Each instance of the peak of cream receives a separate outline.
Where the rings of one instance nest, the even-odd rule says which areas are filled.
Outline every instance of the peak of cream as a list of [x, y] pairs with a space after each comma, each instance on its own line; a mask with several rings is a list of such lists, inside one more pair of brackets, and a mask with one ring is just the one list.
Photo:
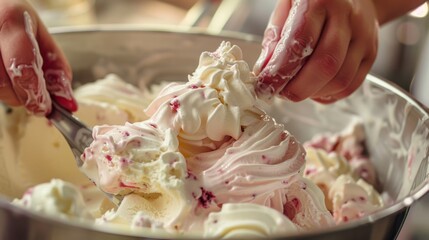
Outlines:
[[239, 47], [228, 42], [222, 42], [218, 49], [214, 52], [203, 52], [200, 57], [199, 65], [194, 72], [189, 78], [190, 83], [201, 83], [210, 88], [218, 90], [220, 99], [225, 104], [238, 107], [242, 110], [245, 110], [254, 106], [256, 98], [255, 99], [254, 85], [256, 81], [256, 76], [251, 72], [247, 62], [244, 61], [242, 57], [242, 52]]
[[256, 99], [254, 89], [255, 76], [250, 71], [248, 64], [243, 60], [240, 48], [228, 42], [223, 42], [215, 52], [205, 52], [201, 54], [199, 65], [192, 75], [188, 76], [188, 82], [182, 83], [172, 83], [164, 88], [159, 95], [148, 107], [145, 112], [155, 122], [161, 127], [175, 129], [179, 134], [179, 138], [182, 142], [181, 151], [186, 155], [215, 150], [228, 138], [238, 139], [242, 132], [241, 126], [247, 125], [264, 113], [255, 107]]

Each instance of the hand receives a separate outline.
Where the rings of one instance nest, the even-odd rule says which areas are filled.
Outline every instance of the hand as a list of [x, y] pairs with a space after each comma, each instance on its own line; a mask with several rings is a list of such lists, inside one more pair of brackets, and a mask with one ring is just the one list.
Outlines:
[[71, 83], [72, 73], [69, 65], [63, 53], [58, 47], [39, 18], [36, 13], [29, 4], [22, 0], [0, 0], [0, 100], [12, 106], [24, 105], [29, 112], [43, 117], [51, 111], [51, 97], [61, 105], [71, 111], [77, 111], [77, 104], [72, 94]]
[[299, 101], [310, 98], [322, 103], [330, 103], [348, 96], [360, 86], [371, 67], [376, 57], [378, 36], [378, 25], [375, 8], [372, 0], [279, 0], [266, 29], [264, 36], [262, 52], [254, 68], [254, 72], [258, 75], [257, 91], [260, 96], [270, 97], [276, 94], [294, 101]]

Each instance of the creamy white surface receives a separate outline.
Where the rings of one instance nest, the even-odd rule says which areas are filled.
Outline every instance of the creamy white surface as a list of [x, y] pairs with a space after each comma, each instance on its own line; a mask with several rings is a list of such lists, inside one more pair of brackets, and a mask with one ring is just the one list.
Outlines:
[[[365, 134], [363, 126], [361, 122], [351, 122], [347, 127], [340, 132], [319, 134], [315, 136], [310, 140], [304, 143], [305, 149], [313, 148], [318, 150], [317, 155], [312, 154], [314, 158], [318, 155], [319, 161], [324, 161], [326, 165], [329, 160], [321, 155], [323, 151], [330, 155], [330, 158], [338, 156], [342, 160], [346, 161], [347, 168], [350, 169], [350, 173], [346, 173], [352, 175], [356, 178], [361, 178], [375, 186], [377, 183], [375, 168], [366, 151], [365, 140]], [[331, 165], [336, 163], [340, 164], [337, 160], [331, 159]], [[337, 171], [335, 174], [337, 176], [342, 173]], [[333, 166], [330, 166], [332, 170]]]
[[[149, 214], [154, 214], [153, 217], [164, 223], [166, 228], [174, 229], [179, 222], [188, 214], [193, 204], [194, 199], [191, 194], [186, 188], [185, 183], [187, 175], [185, 159], [181, 153], [177, 151], [178, 143], [175, 132], [170, 130], [160, 130], [154, 125], [147, 122], [131, 123], [119, 126], [95, 126], [94, 131], [94, 142], [85, 151], [83, 157], [84, 162], [82, 169], [101, 189], [109, 193], [128, 196], [121, 204], [116, 215], [126, 219], [130, 216], [123, 216], [124, 208], [136, 209], [134, 213], [145, 210]], [[132, 198], [131, 193], [141, 194]], [[136, 197], [142, 198], [136, 200]]]
[[246, 62], [242, 60], [242, 53], [238, 46], [233, 45], [224, 41], [214, 53], [206, 52], [201, 54], [199, 65], [185, 84], [179, 83], [172, 83], [163, 89], [155, 100], [146, 108], [146, 113], [161, 127], [175, 129], [179, 134], [179, 138], [182, 143], [181, 151], [185, 156], [217, 149], [226, 137], [238, 138], [242, 134], [241, 126], [246, 125], [254, 121], [255, 114], [258, 118], [263, 112], [254, 107], [256, 100], [253, 88], [255, 77], [250, 71]]
[[83, 85], [75, 90], [74, 94], [79, 104], [79, 109], [77, 116], [85, 121], [88, 125], [105, 124], [121, 124], [127, 122], [133, 122], [145, 120], [147, 117], [144, 112], [144, 106], [148, 106], [149, 102], [141, 90], [123, 80], [118, 75], [112, 74], [108, 74], [105, 78]]
[[40, 184], [27, 190], [21, 199], [15, 199], [12, 203], [34, 211], [44, 213], [53, 216], [57, 216], [62, 218], [91, 219], [92, 217], [85, 204], [83, 196], [77, 187], [67, 182], [57, 179], [53, 179], [48, 183]]
[[245, 203], [237, 204], [228, 203], [223, 205], [222, 210], [219, 212], [210, 213], [204, 224], [204, 237], [228, 239], [229, 238], [244, 238], [249, 237], [253, 238], [258, 237], [263, 238], [294, 233], [298, 231], [297, 227], [283, 214], [271, 208], [256, 204]]
[[[284, 126], [276, 124], [259, 109], [252, 89], [254, 78], [241, 58], [241, 51], [235, 46], [224, 44], [214, 53], [203, 53], [200, 59], [199, 67], [189, 78], [189, 82], [183, 84], [173, 83], [164, 89], [156, 100], [145, 111], [153, 118], [145, 123], [153, 124], [155, 119], [159, 120], [156, 125], [159, 131], [147, 131], [155, 140], [141, 151], [133, 149], [134, 139], [147, 143], [135, 134], [132, 140], [124, 138], [124, 130], [140, 128], [139, 124], [126, 124], [124, 128], [101, 126], [98, 133], [103, 140], [99, 147], [99, 160], [106, 163], [103, 176], [96, 176], [98, 169], [93, 163], [88, 168], [97, 181], [104, 177], [108, 180], [105, 185], [109, 185], [113, 179], [112, 191], [127, 194], [123, 203], [118, 209], [99, 210], [97, 224], [116, 224], [134, 228], [148, 227], [156, 229], [163, 228], [201, 229], [202, 225], [187, 223], [184, 218], [204, 220], [208, 213], [226, 213], [235, 211], [224, 207], [231, 201], [244, 206], [251, 202], [259, 203], [258, 207], [269, 206], [270, 211], [276, 209], [278, 214], [289, 217], [293, 225], [299, 231], [330, 226], [334, 224], [333, 218], [323, 203], [325, 197], [316, 185], [302, 177], [303, 164], [302, 151], [292, 135], [284, 131]], [[165, 162], [151, 154], [162, 156], [165, 152], [169, 141], [177, 137], [173, 152], [182, 152], [184, 161], [180, 160], [176, 167], [170, 168], [172, 158], [167, 157]], [[121, 163], [124, 157], [130, 157], [141, 156], [152, 164], [140, 164], [124, 167]], [[324, 165], [329, 173], [342, 174], [344, 165], [327, 161]], [[155, 180], [147, 186], [139, 185], [138, 181], [143, 175], [138, 173], [143, 167]], [[246, 237], [252, 233], [260, 234], [260, 230], [254, 231], [245, 228], [235, 231], [229, 236]], [[104, 152], [110, 144], [113, 153], [117, 153], [108, 162]], [[105, 110], [116, 107], [116, 101], [106, 100], [110, 101]], [[174, 175], [156, 173], [155, 169], [163, 169], [164, 173], [172, 170]], [[239, 227], [247, 224], [235, 218], [234, 224]], [[130, 118], [125, 113], [113, 121]], [[267, 226], [265, 221], [259, 222], [255, 221], [255, 226]], [[144, 188], [148, 191], [140, 195], [128, 193], [139, 192]], [[266, 188], [267, 181], [274, 190], [270, 193]], [[123, 177], [128, 180], [124, 187], [119, 179]], [[96, 107], [103, 102], [95, 97]], [[196, 206], [197, 217], [190, 209]], [[219, 159], [227, 161], [234, 160], [224, 165]], [[93, 98], [88, 90], [87, 100]], [[337, 187], [337, 193], [343, 191], [341, 187]], [[160, 181], [162, 186], [157, 186], [156, 181]], [[177, 190], [182, 183], [184, 188]], [[170, 194], [175, 187], [177, 192]], [[264, 155], [263, 149], [270, 153]], [[216, 204], [223, 204], [222, 209]], [[85, 115], [95, 111], [89, 110]], [[194, 108], [183, 107], [189, 105]], [[208, 208], [202, 207], [206, 203]], [[222, 171], [229, 168], [233, 170]], [[233, 190], [235, 194], [229, 194]], [[226, 230], [218, 234], [224, 234]]]
[[377, 191], [370, 185], [361, 179], [355, 181], [351, 176], [345, 175], [341, 175], [336, 180], [329, 191], [329, 198], [332, 199], [333, 211], [334, 218], [337, 223], [346, 222], [366, 216], [384, 206], [383, 200]]
[[350, 165], [343, 157], [338, 154], [334, 152], [329, 153], [322, 149], [307, 147], [306, 150], [306, 165], [304, 171], [304, 177], [308, 178], [320, 188], [323, 192], [325, 196], [325, 203], [328, 209], [332, 212], [332, 200], [328, 196], [329, 191], [336, 180], [340, 175], [353, 175]]
[[[124, 125], [98, 126], [93, 130], [94, 142], [85, 151], [83, 168], [100, 187], [110, 193], [124, 195], [131, 198], [130, 193], [145, 193], [134, 203], [133, 214], [144, 216], [144, 222], [162, 222], [163, 227], [170, 230], [175, 229], [180, 232], [199, 229], [198, 221], [203, 220], [211, 212], [220, 210], [224, 203], [255, 203], [272, 208], [289, 216], [301, 230], [333, 225], [333, 219], [325, 207], [323, 194], [315, 185], [302, 178], [305, 154], [302, 145], [286, 131], [284, 126], [277, 123], [258, 108], [254, 90], [255, 78], [243, 60], [240, 48], [224, 41], [214, 53], [205, 52], [201, 55], [198, 67], [185, 83], [172, 83], [166, 86], [146, 110], [150, 118], [142, 122], [128, 123]], [[175, 214], [179, 216], [187, 215], [187, 220], [180, 222], [180, 216], [173, 224], [152, 216], [155, 209], [145, 208], [148, 195], [161, 194], [161, 199], [168, 195], [174, 195], [178, 201], [186, 203], [189, 208], [177, 207]], [[106, 222], [121, 220], [121, 209], [132, 205], [123, 202], [116, 213], [108, 212], [104, 218]], [[285, 209], [291, 198], [306, 207]], [[149, 168], [155, 162], [162, 164]], [[162, 214], [171, 217], [171, 212]], [[168, 156], [167, 162], [162, 158]]]

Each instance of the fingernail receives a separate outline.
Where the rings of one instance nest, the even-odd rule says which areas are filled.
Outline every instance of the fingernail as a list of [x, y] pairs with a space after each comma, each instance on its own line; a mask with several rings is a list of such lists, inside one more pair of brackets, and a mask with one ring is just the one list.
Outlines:
[[68, 110], [72, 112], [73, 112], [77, 111], [78, 107], [78, 106], [75, 100], [73, 98], [72, 100], [64, 98], [60, 96], [52, 95], [52, 96], [56, 102]]
[[267, 52], [263, 47], [261, 53], [259, 56], [254, 66], [253, 71], [256, 76], [260, 74], [263, 66], [267, 57]]
[[62, 106], [68, 110], [72, 112], [77, 111], [78, 106], [72, 92], [71, 83], [70, 79], [67, 77], [63, 70], [56, 70], [50, 69], [45, 71], [45, 79], [47, 84], [47, 88], [52, 97]]

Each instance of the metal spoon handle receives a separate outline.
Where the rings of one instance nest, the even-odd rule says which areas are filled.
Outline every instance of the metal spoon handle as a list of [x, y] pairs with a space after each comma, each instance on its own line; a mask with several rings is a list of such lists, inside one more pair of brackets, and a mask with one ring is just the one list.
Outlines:
[[53, 101], [52, 106], [52, 111], [48, 117], [59, 131], [60, 131], [67, 141], [71, 148], [75, 157], [76, 162], [79, 167], [83, 164], [83, 162], [80, 157], [84, 151], [86, 147], [88, 147], [93, 140], [92, 134], [92, 130], [85, 125], [69, 112]]

